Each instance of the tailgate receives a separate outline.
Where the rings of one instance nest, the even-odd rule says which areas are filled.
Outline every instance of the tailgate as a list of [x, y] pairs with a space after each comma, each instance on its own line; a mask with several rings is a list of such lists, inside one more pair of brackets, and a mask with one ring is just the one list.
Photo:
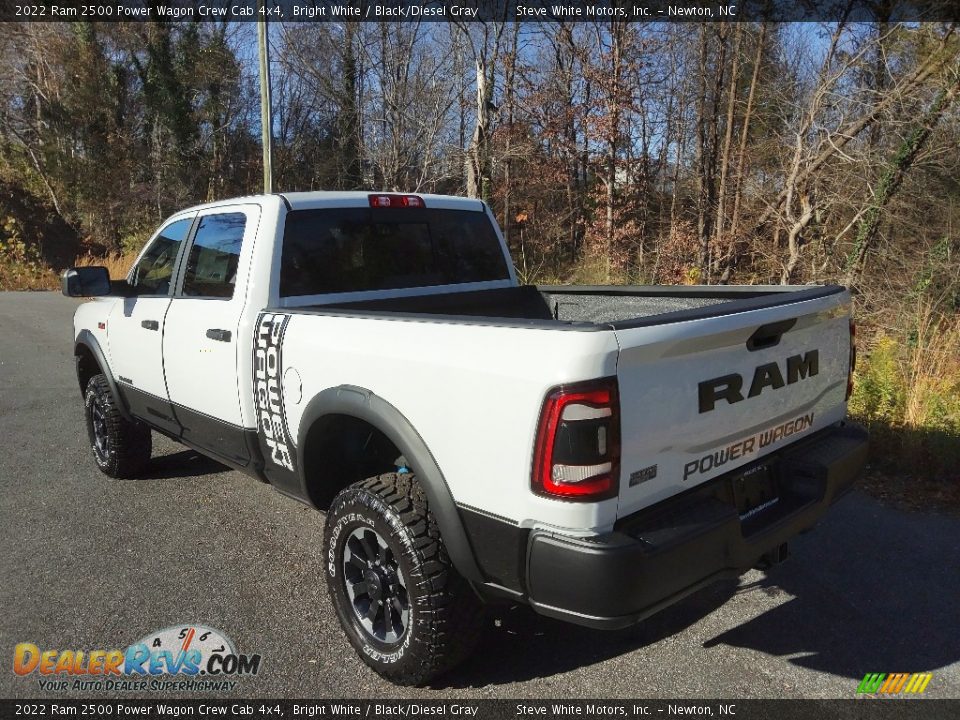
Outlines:
[[783, 296], [783, 304], [715, 317], [615, 331], [620, 348], [617, 371], [620, 396], [622, 444], [618, 517], [624, 516], [760, 458], [844, 417], [849, 358], [849, 295], [846, 291], [797, 303]]

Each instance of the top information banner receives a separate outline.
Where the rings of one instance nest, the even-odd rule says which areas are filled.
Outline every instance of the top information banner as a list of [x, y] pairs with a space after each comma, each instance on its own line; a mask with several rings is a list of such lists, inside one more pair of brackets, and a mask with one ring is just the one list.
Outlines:
[[38, 22], [123, 21], [158, 22], [176, 20], [220, 22], [224, 21], [325, 22], [548, 22], [833, 22], [843, 19], [854, 22], [873, 22], [878, 20], [876, 7], [882, 7], [890, 13], [883, 20], [891, 22], [960, 22], [960, 0], [950, 0], [748, 0], [737, 2], [711, 2], [707, 0], [482, 0], [265, 0], [174, 0], [160, 1], [148, 0], [37, 2], [0, 0], [0, 21]]

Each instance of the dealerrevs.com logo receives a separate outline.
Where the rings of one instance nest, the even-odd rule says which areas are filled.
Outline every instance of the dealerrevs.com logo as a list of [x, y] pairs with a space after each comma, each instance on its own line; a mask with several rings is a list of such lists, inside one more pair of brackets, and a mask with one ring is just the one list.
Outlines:
[[42, 691], [85, 690], [98, 690], [114, 692], [173, 691], [228, 691], [234, 689], [242, 676], [255, 676], [260, 670], [261, 658], [259, 654], [239, 654], [232, 641], [219, 631], [202, 625], [185, 624], [170, 627], [148, 635], [124, 649], [63, 650], [43, 649], [33, 643], [25, 642], [17, 644], [14, 650], [13, 671], [20, 676], [35, 676]]

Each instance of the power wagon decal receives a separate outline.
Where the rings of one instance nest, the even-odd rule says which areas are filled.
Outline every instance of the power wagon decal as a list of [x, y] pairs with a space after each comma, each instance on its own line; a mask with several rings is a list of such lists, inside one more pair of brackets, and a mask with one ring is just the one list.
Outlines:
[[258, 316], [255, 333], [253, 356], [253, 390], [258, 422], [258, 436], [265, 463], [265, 470], [269, 476], [273, 466], [296, 473], [295, 453], [284, 411], [281, 393], [282, 354], [282, 342], [290, 316], [273, 313], [262, 313]]

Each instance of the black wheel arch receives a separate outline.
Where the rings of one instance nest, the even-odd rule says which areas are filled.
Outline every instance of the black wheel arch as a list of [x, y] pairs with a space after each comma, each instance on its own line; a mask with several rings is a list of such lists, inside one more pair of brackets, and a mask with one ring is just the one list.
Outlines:
[[120, 391], [104, 354], [96, 337], [88, 329], [82, 329], [75, 338], [74, 355], [77, 376], [81, 394], [85, 393], [87, 384], [93, 375], [104, 374], [111, 392], [117, 401], [117, 407], [124, 419], [132, 420], [123, 395]]
[[475, 583], [483, 584], [485, 580], [479, 568], [451, 492], [442, 472], [423, 439], [410, 422], [398, 409], [376, 394], [364, 388], [349, 384], [324, 390], [310, 400], [302, 415], [298, 431], [297, 456], [301, 494], [304, 499], [310, 499], [305, 462], [306, 447], [310, 429], [316, 422], [329, 415], [343, 415], [364, 421], [384, 434], [403, 455], [425, 490], [431, 511], [435, 518], [451, 561], [462, 576]]

